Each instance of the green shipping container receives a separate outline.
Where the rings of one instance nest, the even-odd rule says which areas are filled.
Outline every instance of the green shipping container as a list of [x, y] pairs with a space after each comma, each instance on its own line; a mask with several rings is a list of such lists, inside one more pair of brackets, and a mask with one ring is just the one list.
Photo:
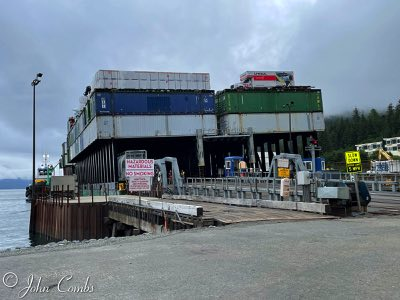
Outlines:
[[288, 111], [288, 107], [285, 105], [293, 102], [291, 109], [292, 112], [322, 112], [323, 110], [321, 92], [319, 89], [310, 89], [308, 90], [284, 90], [280, 91], [274, 90], [246, 90], [242, 91], [232, 90], [225, 90], [217, 94], [216, 99], [216, 110], [219, 115], [227, 114], [246, 113], [284, 113]]

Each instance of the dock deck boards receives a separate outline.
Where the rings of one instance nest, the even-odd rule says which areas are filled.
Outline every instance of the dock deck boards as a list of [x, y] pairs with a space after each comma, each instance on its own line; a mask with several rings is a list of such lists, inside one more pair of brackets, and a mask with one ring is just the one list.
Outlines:
[[[245, 222], [266, 221], [288, 221], [293, 220], [297, 221], [306, 220], [329, 219], [333, 219], [337, 217], [313, 213], [289, 210], [253, 207], [249, 207], [212, 203], [199, 201], [155, 198], [147, 197], [141, 197], [143, 199], [184, 204], [202, 206], [203, 208], [203, 220], [214, 219], [224, 224], [229, 224]], [[91, 203], [92, 199], [91, 197], [80, 197], [80, 203]], [[94, 196], [94, 202], [105, 202], [105, 196]], [[77, 199], [69, 201], [72, 203], [77, 203]], [[138, 198], [138, 196], [129, 196], [133, 198]], [[124, 195], [125, 198], [128, 195]]]
[[[303, 220], [332, 219], [337, 217], [313, 213], [289, 210], [254, 207], [247, 207], [197, 201], [188, 200], [166, 199], [142, 197], [142, 199], [174, 203], [193, 205], [203, 207], [203, 220], [215, 220], [224, 224], [230, 224], [244, 222], [267, 221], [287, 221], [294, 220], [298, 221]], [[129, 197], [137, 198], [137, 196], [131, 196]], [[98, 201], [101, 199], [94, 199]], [[87, 199], [83, 200], [87, 202]]]
[[176, 203], [189, 204], [203, 207], [203, 219], [214, 219], [226, 224], [230, 224], [244, 222], [267, 221], [278, 221], [301, 220], [331, 219], [336, 218], [337, 217], [311, 213], [296, 211], [276, 209], [253, 207], [248, 207], [229, 205], [195, 201], [184, 200], [158, 199], [162, 201], [172, 202]]

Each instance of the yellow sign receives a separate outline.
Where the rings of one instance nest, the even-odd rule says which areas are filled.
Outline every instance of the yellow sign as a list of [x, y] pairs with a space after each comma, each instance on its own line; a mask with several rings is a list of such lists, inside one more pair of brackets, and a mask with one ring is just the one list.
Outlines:
[[347, 171], [348, 173], [352, 173], [361, 172], [362, 170], [362, 166], [360, 163], [358, 164], [347, 165]]
[[358, 151], [348, 151], [350, 152], [345, 152], [346, 164], [359, 164], [361, 163], [360, 154]]
[[290, 172], [289, 168], [278, 168], [278, 176], [281, 177], [289, 178], [290, 176]]
[[348, 173], [352, 173], [361, 172], [362, 170], [362, 168], [360, 154], [358, 151], [347, 151], [349, 152], [345, 152], [346, 164], [347, 171]]

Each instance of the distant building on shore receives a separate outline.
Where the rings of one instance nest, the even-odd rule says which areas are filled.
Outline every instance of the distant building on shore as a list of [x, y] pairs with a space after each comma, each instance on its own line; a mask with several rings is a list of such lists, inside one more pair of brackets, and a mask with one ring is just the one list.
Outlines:
[[396, 156], [400, 156], [400, 137], [393, 137], [389, 138], [385, 138], [381, 141], [369, 143], [359, 144], [355, 145], [357, 150], [358, 151], [362, 150], [370, 154], [376, 151], [381, 148], [382, 149]]

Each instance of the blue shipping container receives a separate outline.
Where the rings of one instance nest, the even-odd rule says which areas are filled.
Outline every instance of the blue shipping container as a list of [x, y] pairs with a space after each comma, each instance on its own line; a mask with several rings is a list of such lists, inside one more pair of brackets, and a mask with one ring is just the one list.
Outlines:
[[201, 93], [195, 92], [191, 93], [187, 92], [183, 93], [170, 93], [130, 92], [98, 92], [94, 93], [96, 108], [96, 114], [114, 113], [115, 114], [215, 114], [215, 104], [214, 93]]
[[95, 93], [93, 97], [94, 97], [94, 104], [95, 108], [94, 109], [96, 113], [96, 115], [109, 114], [113, 113], [112, 112], [111, 101], [111, 94], [108, 92], [102, 92], [100, 93]]

